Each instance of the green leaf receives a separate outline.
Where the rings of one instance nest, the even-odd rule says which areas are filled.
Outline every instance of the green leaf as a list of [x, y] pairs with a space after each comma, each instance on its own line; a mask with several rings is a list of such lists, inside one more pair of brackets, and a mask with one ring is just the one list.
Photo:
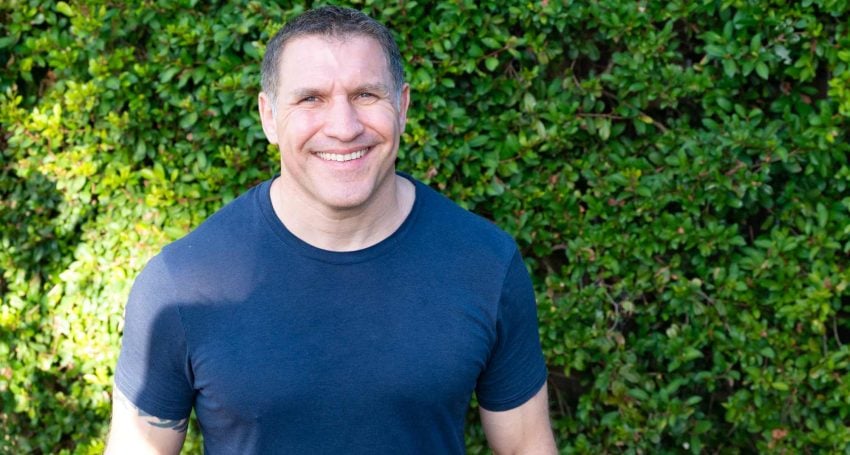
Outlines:
[[109, 89], [114, 91], [120, 89], [120, 82], [117, 78], [113, 77], [109, 77], [106, 81], [104, 85]]
[[13, 45], [17, 42], [17, 38], [13, 36], [8, 36], [0, 38], [0, 49], [2, 49], [7, 47], [11, 47]]
[[760, 61], [756, 64], [755, 69], [757, 74], [763, 79], [767, 80], [769, 76], [769, 69], [767, 65], [762, 61]]
[[144, 140], [139, 140], [136, 145], [135, 150], [133, 156], [133, 161], [140, 161], [145, 158], [147, 151], [146, 144]]
[[725, 55], [725, 50], [721, 46], [713, 45], [707, 45], [704, 49], [707, 55], [717, 58], [721, 58]]
[[467, 141], [468, 146], [472, 148], [476, 148], [481, 146], [485, 144], [490, 140], [489, 136], [485, 134], [480, 134], [482, 135], [478, 135]]
[[751, 38], [750, 44], [750, 48], [752, 52], [756, 52], [760, 51], [761, 45], [761, 35], [762, 34], [758, 33]]
[[198, 114], [195, 112], [190, 112], [182, 117], [180, 121], [180, 127], [183, 129], [188, 129], [193, 126], [196, 122], [198, 118]]
[[788, 384], [783, 382], [775, 382], [771, 384], [773, 388], [780, 391], [786, 391], [790, 390], [790, 388]]
[[640, 401], [646, 401], [650, 398], [648, 394], [644, 390], [636, 388], [633, 388], [628, 390], [628, 394], [634, 398]]
[[243, 45], [243, 50], [248, 57], [255, 60], [260, 58], [258, 50], [254, 44], [250, 42], [245, 42]]
[[736, 62], [731, 58], [727, 58], [722, 61], [722, 63], [725, 75], [729, 78], [733, 78], [737, 72], [738, 68]]
[[177, 239], [182, 237], [187, 233], [184, 229], [176, 226], [168, 225], [163, 230], [167, 235], [170, 239]]
[[164, 83], [170, 81], [176, 74], [179, 70], [179, 68], [175, 66], [171, 66], [162, 72], [159, 77], [160, 82]]
[[67, 2], [63, 1], [59, 1], [56, 5], [56, 10], [60, 13], [66, 16], [71, 17], [75, 16], [75, 13], [71, 7]]
[[611, 132], [611, 123], [610, 119], [600, 118], [601, 121], [597, 122], [597, 131], [599, 136], [603, 141], [607, 141], [609, 139]]
[[489, 57], [485, 60], [485, 64], [486, 68], [490, 71], [494, 71], [497, 68], [499, 64], [499, 60], [497, 58], [493, 57]]
[[693, 360], [698, 358], [702, 358], [704, 356], [702, 352], [697, 349], [693, 347], [688, 347], [684, 350], [683, 357], [687, 361]]
[[492, 49], [495, 49], [500, 47], [500, 45], [494, 38], [490, 37], [486, 37], [482, 39], [482, 43], [486, 46]]
[[816, 211], [818, 224], [821, 228], [825, 228], [827, 224], [829, 218], [829, 214], [826, 206], [819, 202], [816, 206]]

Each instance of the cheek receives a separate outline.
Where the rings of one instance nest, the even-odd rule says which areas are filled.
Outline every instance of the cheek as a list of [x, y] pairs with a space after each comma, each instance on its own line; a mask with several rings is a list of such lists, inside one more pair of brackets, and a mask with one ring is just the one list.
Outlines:
[[384, 109], [378, 109], [370, 110], [361, 114], [360, 118], [362, 123], [370, 126], [375, 130], [379, 132], [383, 135], [393, 135], [400, 129], [401, 123], [399, 115], [394, 109], [382, 108]]
[[319, 130], [321, 125], [317, 112], [303, 111], [298, 112], [292, 112], [284, 119], [280, 122], [279, 131], [283, 132], [281, 139], [288, 143], [292, 147], [299, 148], [305, 145], [315, 133]]

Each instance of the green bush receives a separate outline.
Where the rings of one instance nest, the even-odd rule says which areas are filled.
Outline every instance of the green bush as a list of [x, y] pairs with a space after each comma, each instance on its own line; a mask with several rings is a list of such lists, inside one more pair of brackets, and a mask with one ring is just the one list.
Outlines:
[[[496, 221], [518, 239], [537, 286], [543, 345], [549, 366], [553, 422], [562, 452], [850, 453], [850, 269], [850, 170], [848, 166], [850, 102], [850, 0], [671, 0], [379, 2], [351, 2], [396, 31], [414, 101], [398, 164], [466, 207]], [[120, 338], [123, 304], [135, 274], [162, 245], [181, 236], [235, 196], [275, 172], [278, 152], [265, 142], [256, 112], [260, 59], [269, 36], [302, 8], [257, 1], [136, 0], [127, 2], [10, 0], [0, 3], [0, 296], [0, 452], [98, 452], [107, 429], [112, 377]], [[466, 440], [472, 454], [485, 448], [480, 427], [471, 422]]]

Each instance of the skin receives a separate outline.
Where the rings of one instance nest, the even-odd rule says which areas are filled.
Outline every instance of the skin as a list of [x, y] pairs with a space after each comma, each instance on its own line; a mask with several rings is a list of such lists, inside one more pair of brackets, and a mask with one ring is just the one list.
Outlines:
[[497, 412], [491, 411], [481, 408], [479, 412], [485, 434], [489, 445], [495, 454], [549, 455], [558, 453], [556, 447], [549, 420], [547, 387], [545, 383], [537, 394], [523, 404], [510, 410]]
[[155, 417], [139, 409], [125, 396], [116, 387], [113, 392], [113, 408], [110, 432], [105, 455], [134, 454], [179, 454], [184, 441], [189, 419], [172, 420]]
[[[395, 174], [395, 162], [410, 100], [409, 86], [394, 87], [383, 52], [375, 39], [355, 36], [342, 39], [308, 36], [295, 39], [286, 44], [280, 63], [280, 84], [276, 98], [262, 92], [258, 97], [261, 124], [270, 143], [278, 145], [281, 153], [281, 176], [273, 182], [270, 195], [276, 215], [292, 233], [313, 246], [332, 251], [353, 251], [373, 245], [386, 238], [400, 226], [411, 210], [415, 196], [413, 184]], [[548, 402], [545, 386], [532, 399], [515, 409], [499, 412], [481, 409], [482, 423], [490, 445], [497, 454], [556, 454], [548, 414]], [[145, 453], [168, 454], [179, 453], [185, 437], [186, 419], [176, 421], [156, 418], [140, 410], [115, 389], [112, 424], [107, 453]], [[328, 159], [364, 151], [365, 156], [344, 162]]]
[[[275, 100], [263, 92], [258, 99], [263, 129], [269, 141], [279, 146], [281, 153], [281, 175], [272, 185], [272, 203], [278, 216], [291, 232], [313, 246], [334, 251], [353, 251], [378, 243], [397, 229], [412, 208], [415, 192], [410, 181], [396, 175], [394, 165], [409, 103], [409, 87], [405, 84], [397, 95], [385, 58], [376, 40], [354, 36], [343, 40], [308, 35], [291, 41], [284, 50], [280, 67], [280, 86]], [[368, 151], [362, 158], [344, 162], [326, 160], [327, 155], [343, 156], [362, 150]]]

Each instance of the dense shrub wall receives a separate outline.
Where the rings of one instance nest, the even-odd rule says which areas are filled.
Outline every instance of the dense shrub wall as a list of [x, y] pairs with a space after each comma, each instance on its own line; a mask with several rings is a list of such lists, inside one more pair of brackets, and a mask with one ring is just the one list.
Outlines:
[[[850, 442], [850, 270], [850, 168], [847, 161], [850, 112], [850, 3], [846, 0], [625, 0], [504, 2], [460, 0], [438, 2], [352, 1], [397, 32], [414, 98], [399, 165], [467, 207], [490, 218], [516, 236], [536, 282], [543, 343], [549, 365], [554, 425], [563, 452], [847, 453]], [[255, 111], [259, 61], [269, 36], [303, 7], [256, 1], [137, 0], [128, 2], [9, 0], [0, 3], [0, 394], [0, 452], [98, 451], [106, 428], [124, 301], [135, 274], [164, 243], [180, 237], [231, 198], [275, 172], [277, 151], [266, 145]], [[482, 450], [481, 429], [472, 424], [467, 435], [471, 453]]]

